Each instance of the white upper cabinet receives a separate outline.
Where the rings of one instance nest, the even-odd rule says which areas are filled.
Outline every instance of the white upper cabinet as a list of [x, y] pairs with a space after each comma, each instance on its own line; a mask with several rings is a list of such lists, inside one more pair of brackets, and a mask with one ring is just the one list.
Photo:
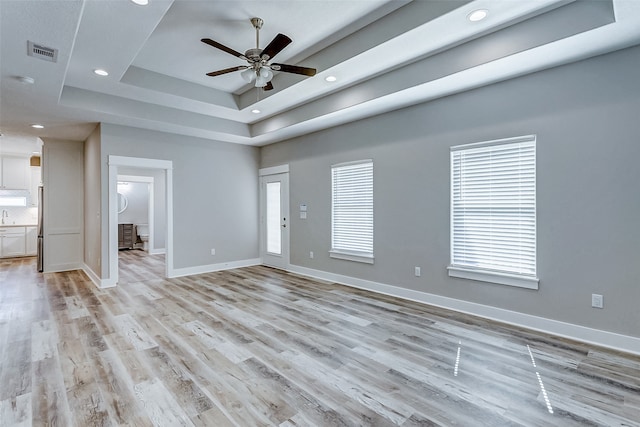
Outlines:
[[29, 190], [30, 184], [29, 159], [24, 157], [2, 156], [0, 159], [0, 189]]

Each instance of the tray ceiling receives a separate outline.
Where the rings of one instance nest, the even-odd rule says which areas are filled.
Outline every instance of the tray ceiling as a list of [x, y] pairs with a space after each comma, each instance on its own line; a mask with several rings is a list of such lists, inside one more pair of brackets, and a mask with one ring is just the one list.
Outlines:
[[[632, 0], [592, 1], [527, 0], [523, 1], [394, 0], [312, 1], [288, 0], [239, 1], [151, 0], [148, 6], [139, 6], [127, 0], [80, 1], [76, 0], [25, 1], [0, 0], [1, 40], [0, 48], [0, 131], [6, 135], [85, 139], [99, 121], [248, 145], [263, 145], [533, 72], [598, 55], [640, 43], [640, 2]], [[279, 32], [294, 39], [279, 55], [276, 61], [317, 68], [317, 76], [307, 77], [275, 72], [273, 91], [265, 92], [244, 83], [239, 72], [208, 78], [206, 72], [244, 64], [240, 59], [199, 42], [205, 36], [241, 52], [255, 46], [255, 34], [249, 20], [253, 15], [264, 19], [260, 47], [264, 47]], [[46, 61], [26, 54], [28, 41], [57, 49], [57, 62]], [[470, 22], [467, 15], [478, 8], [490, 11], [486, 20]], [[98, 67], [110, 73], [102, 78], [93, 73]], [[44, 129], [30, 129], [32, 123], [43, 123]], [[324, 80], [335, 75], [335, 83]], [[20, 77], [32, 77], [31, 84]]]

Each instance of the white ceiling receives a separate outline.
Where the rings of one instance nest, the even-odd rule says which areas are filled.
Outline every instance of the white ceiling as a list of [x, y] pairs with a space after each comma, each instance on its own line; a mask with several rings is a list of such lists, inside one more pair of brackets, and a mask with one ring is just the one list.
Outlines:
[[[640, 43], [640, 1], [636, 0], [296, 0], [149, 0], [149, 6], [138, 6], [127, 0], [0, 0], [0, 150], [6, 150], [10, 139], [25, 141], [44, 137], [84, 140], [99, 121], [249, 145], [263, 145], [544, 69], [594, 56]], [[273, 91], [265, 92], [245, 85], [238, 72], [207, 78], [207, 72], [244, 64], [240, 59], [200, 42], [200, 38], [210, 38], [241, 52], [255, 46], [255, 33], [249, 19], [255, 15], [265, 20], [260, 36], [262, 49], [279, 31], [294, 39], [277, 57], [276, 62], [318, 68], [315, 78], [276, 72]], [[27, 40], [60, 50], [56, 64], [27, 56]], [[471, 23], [466, 16], [475, 9], [488, 9], [488, 19]], [[95, 68], [107, 69], [111, 75], [101, 78], [92, 73]], [[20, 83], [19, 76], [33, 77], [35, 84]], [[337, 83], [324, 81], [327, 75], [336, 75]], [[46, 126], [40, 130], [29, 128], [33, 122]]]

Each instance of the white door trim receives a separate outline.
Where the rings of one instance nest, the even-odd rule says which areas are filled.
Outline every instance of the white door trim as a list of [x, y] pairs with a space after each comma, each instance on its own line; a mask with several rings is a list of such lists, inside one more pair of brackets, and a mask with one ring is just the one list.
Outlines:
[[118, 245], [117, 214], [117, 193], [118, 167], [122, 166], [155, 169], [163, 169], [165, 172], [166, 186], [166, 219], [167, 223], [166, 238], [166, 254], [165, 271], [166, 277], [173, 277], [173, 206], [172, 161], [142, 158], [127, 157], [108, 155], [108, 255], [109, 277], [102, 281], [103, 287], [114, 286], [118, 283]]
[[289, 171], [289, 166], [288, 164], [285, 164], [281, 165], [259, 169], [259, 176], [271, 175], [283, 173], [288, 173]]

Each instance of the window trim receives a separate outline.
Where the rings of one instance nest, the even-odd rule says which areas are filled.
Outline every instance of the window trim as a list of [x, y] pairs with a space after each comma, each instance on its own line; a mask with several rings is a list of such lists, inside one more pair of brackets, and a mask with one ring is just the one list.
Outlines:
[[[527, 142], [537, 142], [537, 135], [529, 135], [486, 141], [475, 143], [459, 145], [450, 147], [450, 251], [450, 261], [447, 267], [449, 277], [454, 277], [523, 288], [535, 290], [539, 289], [539, 279], [537, 276], [537, 204], [536, 202], [535, 221], [535, 226], [534, 250], [536, 254], [535, 263], [535, 268], [536, 272], [532, 275], [511, 273], [504, 271], [492, 270], [484, 268], [475, 268], [462, 265], [453, 265], [454, 253], [454, 226], [453, 217], [454, 213], [453, 180], [453, 167], [451, 154], [458, 151], [494, 146]], [[534, 182], [535, 197], [537, 201], [537, 183]], [[535, 161], [537, 165], [537, 143], [536, 146], [536, 154]], [[537, 168], [534, 163], [534, 174]]]
[[332, 258], [365, 263], [374, 264], [374, 255], [364, 252], [359, 253], [354, 251], [348, 251], [331, 249], [329, 252], [329, 256]]
[[[370, 264], [374, 264], [373, 237], [374, 230], [372, 226], [372, 251], [370, 252], [342, 249], [337, 249], [333, 247], [334, 235], [334, 169], [349, 166], [354, 166], [364, 164], [371, 164], [372, 172], [372, 188], [373, 186], [373, 159], [365, 159], [361, 160], [339, 163], [331, 165], [331, 237], [331, 248], [329, 251], [330, 258], [345, 260]], [[372, 218], [373, 216], [373, 206], [372, 208]], [[372, 204], [373, 202], [373, 194], [372, 196]]]
[[449, 265], [447, 268], [449, 277], [468, 279], [485, 282], [536, 290], [539, 289], [539, 279], [536, 277], [532, 277], [521, 275], [514, 275], [502, 272], [477, 269], [472, 269]]

